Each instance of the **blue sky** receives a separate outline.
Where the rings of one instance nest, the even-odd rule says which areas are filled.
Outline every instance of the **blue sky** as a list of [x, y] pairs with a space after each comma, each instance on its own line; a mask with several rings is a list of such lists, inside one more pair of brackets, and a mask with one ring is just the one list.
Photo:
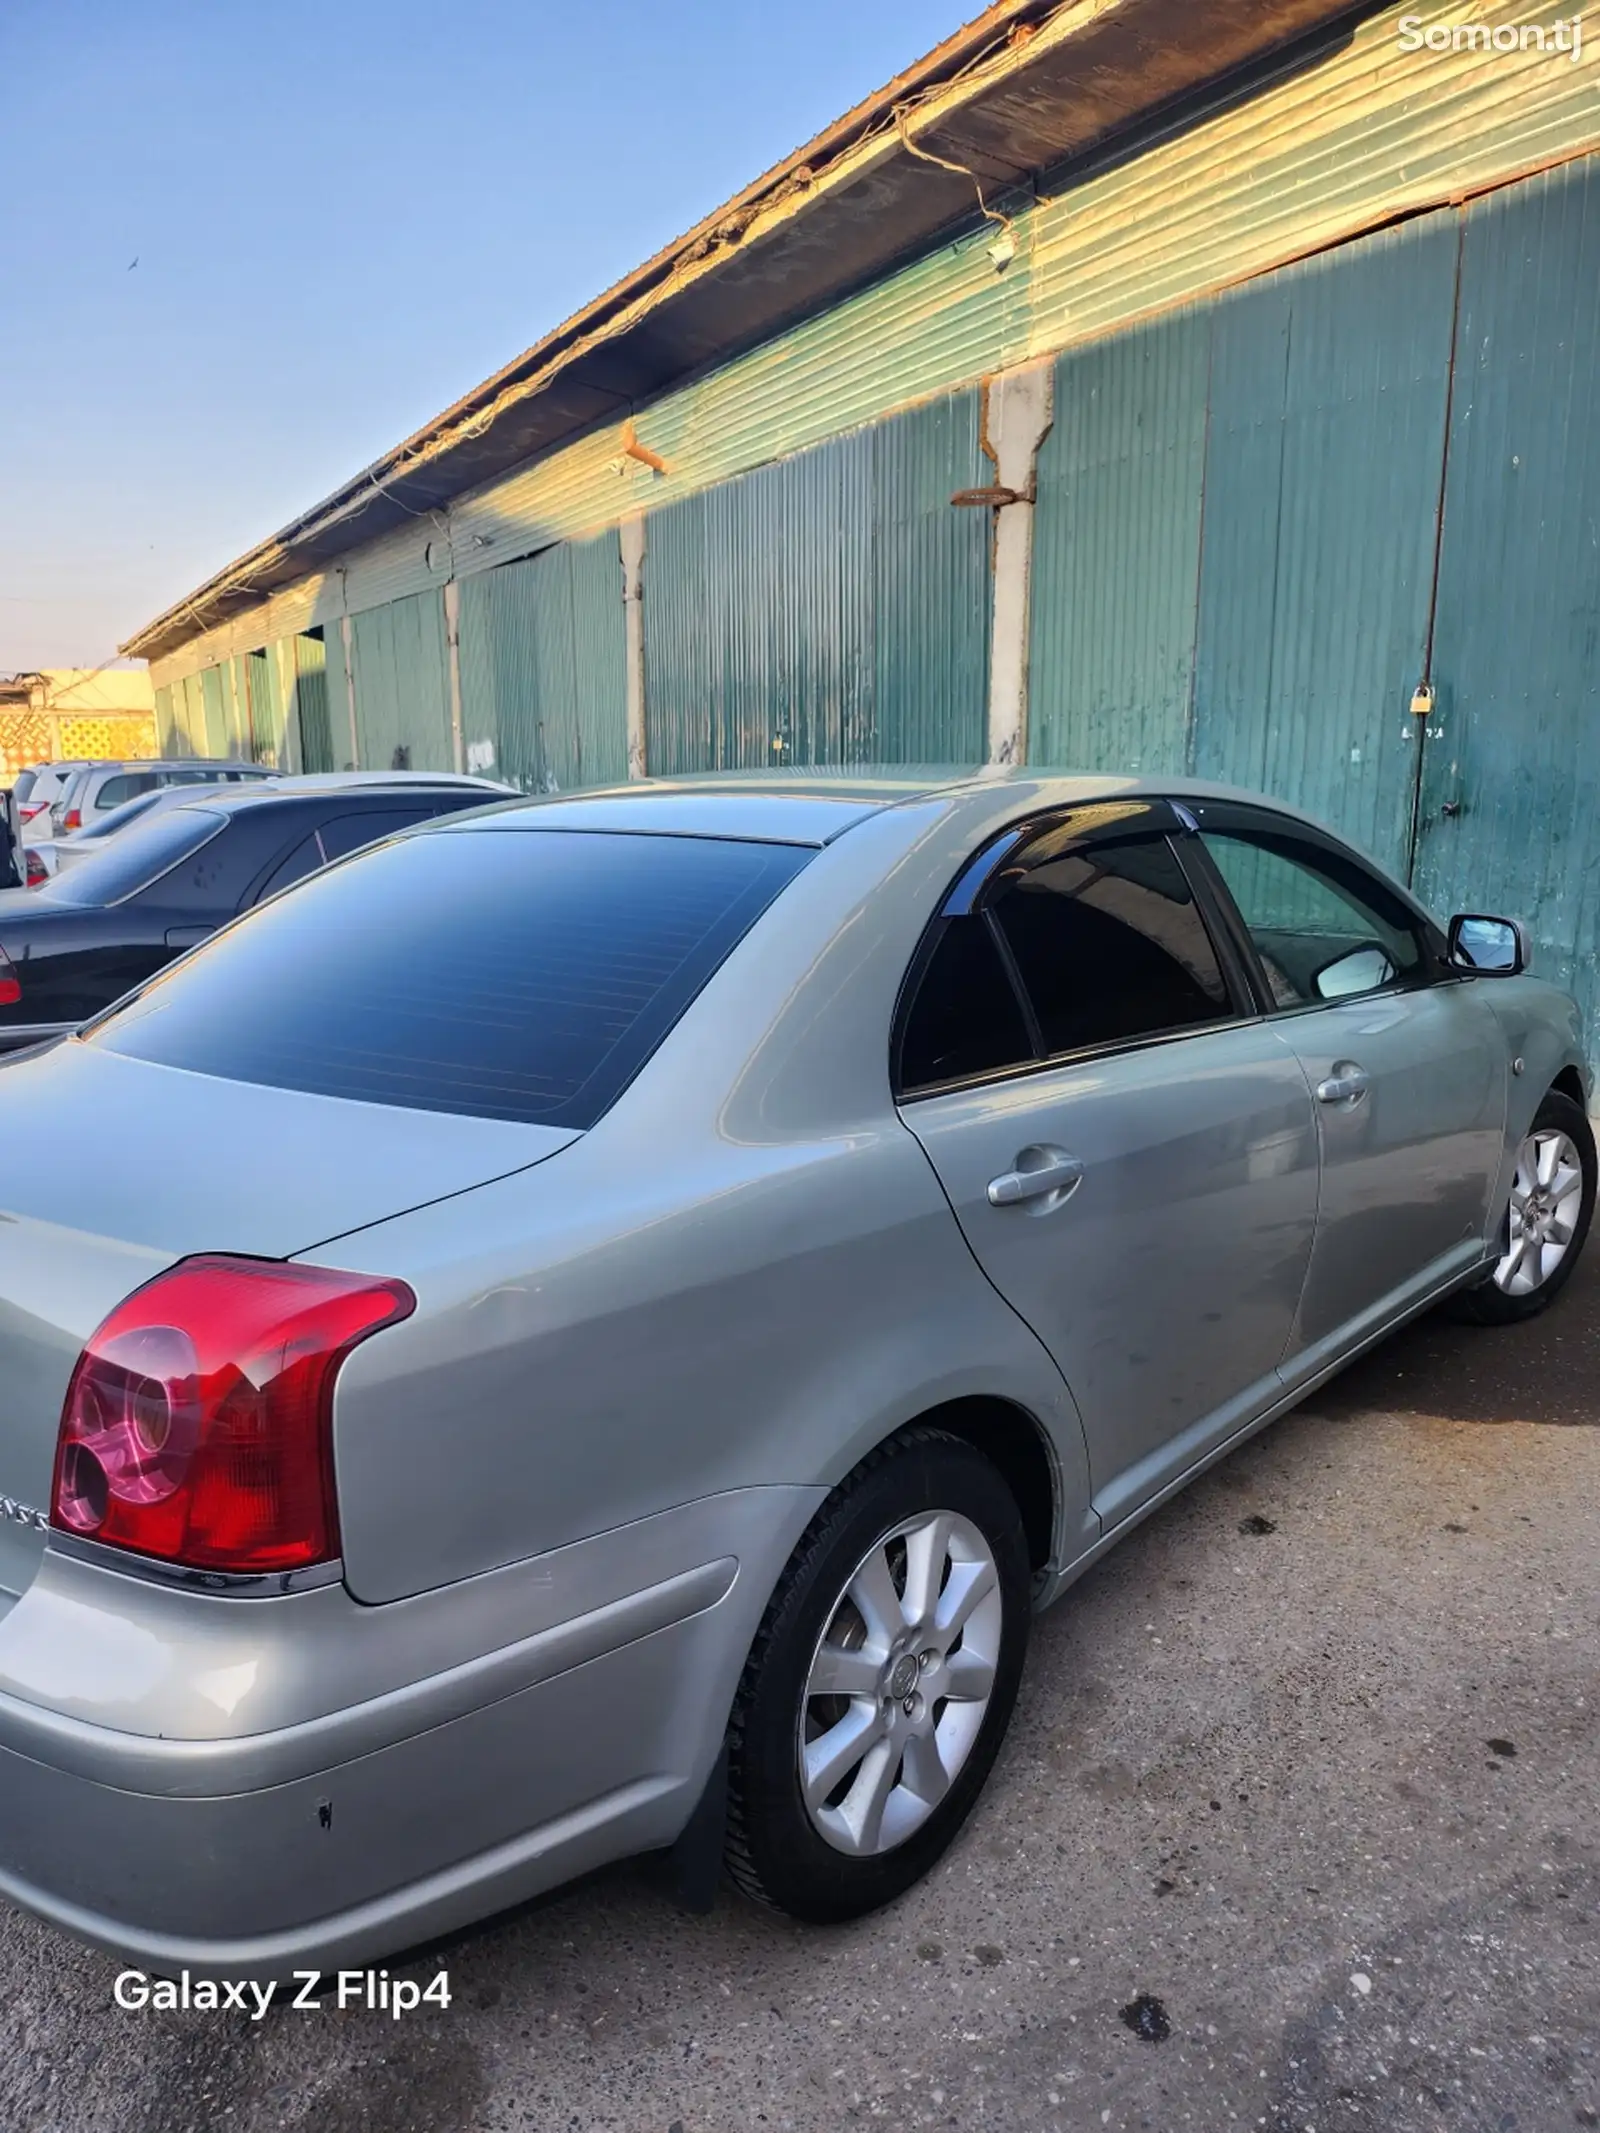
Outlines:
[[103, 662], [135, 628], [454, 399], [977, 11], [959, 0], [813, 0], [789, 10], [724, 0], [530, 0], [231, 0], [159, 5], [130, 0], [0, 0], [0, 556], [0, 670]]

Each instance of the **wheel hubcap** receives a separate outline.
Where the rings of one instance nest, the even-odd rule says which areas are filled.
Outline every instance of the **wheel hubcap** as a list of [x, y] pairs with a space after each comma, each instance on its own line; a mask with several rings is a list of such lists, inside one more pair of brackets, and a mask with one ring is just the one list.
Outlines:
[[1580, 1155], [1570, 1136], [1552, 1129], [1527, 1136], [1519, 1149], [1508, 1217], [1506, 1246], [1495, 1268], [1493, 1280], [1504, 1293], [1514, 1296], [1528, 1296], [1548, 1282], [1568, 1253], [1582, 1206], [1583, 1176]]
[[812, 1824], [835, 1849], [861, 1856], [882, 1853], [905, 1841], [934, 1811], [967, 1760], [979, 1735], [992, 1693], [1003, 1628], [1003, 1602], [994, 1554], [978, 1528], [950, 1511], [933, 1511], [893, 1528], [869, 1549], [838, 1596], [814, 1654], [802, 1699], [798, 1753], [802, 1795]]

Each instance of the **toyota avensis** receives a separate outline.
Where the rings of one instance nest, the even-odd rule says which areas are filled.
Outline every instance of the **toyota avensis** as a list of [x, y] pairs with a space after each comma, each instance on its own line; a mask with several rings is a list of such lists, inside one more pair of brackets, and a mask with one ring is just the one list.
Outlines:
[[975, 1803], [1016, 1700], [1031, 1615], [1178, 1487], [1393, 1326], [1441, 1298], [1494, 1324], [1534, 1314], [1571, 1273], [1596, 1193], [1584, 1050], [1572, 1001], [1529, 975], [1515, 922], [1467, 913], [1442, 932], [1402, 889], [1308, 820], [1210, 787], [1008, 774], [696, 781], [500, 807], [380, 843], [265, 903], [73, 1036], [0, 1066], [0, 1890], [145, 1965], [267, 1977], [395, 1951], [630, 1852], [725, 1858], [743, 1889], [807, 1920], [845, 1919], [895, 1897], [942, 1853]]

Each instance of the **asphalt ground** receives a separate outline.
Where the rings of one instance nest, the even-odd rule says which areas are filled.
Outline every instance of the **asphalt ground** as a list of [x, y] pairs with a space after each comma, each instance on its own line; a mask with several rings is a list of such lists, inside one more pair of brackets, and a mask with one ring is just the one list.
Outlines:
[[725, 1893], [709, 1917], [685, 1916], [646, 1866], [623, 1866], [461, 1938], [408, 1971], [420, 1984], [447, 1967], [453, 2002], [395, 2019], [362, 2010], [244, 2014], [121, 2012], [111, 1998], [118, 1964], [0, 1906], [0, 2129], [6, 2132], [438, 2133], [532, 2127], [540, 2133], [722, 2133], [863, 2126], [1304, 2133], [1527, 2133], [1600, 2124], [1600, 1251], [1536, 1325], [1498, 1332], [1431, 1318], [1399, 1335], [1156, 1515], [1038, 1624], [1013, 1734], [982, 1807], [942, 1868], [895, 1909], [847, 1930], [800, 1930]]

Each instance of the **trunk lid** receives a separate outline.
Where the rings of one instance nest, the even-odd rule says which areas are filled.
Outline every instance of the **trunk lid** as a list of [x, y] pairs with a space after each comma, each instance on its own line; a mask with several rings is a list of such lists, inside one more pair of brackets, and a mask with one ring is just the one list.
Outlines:
[[57, 1432], [68, 1380], [83, 1343], [116, 1303], [178, 1258], [206, 1250], [280, 1259], [544, 1160], [578, 1137], [574, 1131], [360, 1103], [195, 1075], [70, 1041], [41, 1052], [0, 1059], [0, 1616], [30, 1582], [46, 1539], [36, 1520], [48, 1507]]

